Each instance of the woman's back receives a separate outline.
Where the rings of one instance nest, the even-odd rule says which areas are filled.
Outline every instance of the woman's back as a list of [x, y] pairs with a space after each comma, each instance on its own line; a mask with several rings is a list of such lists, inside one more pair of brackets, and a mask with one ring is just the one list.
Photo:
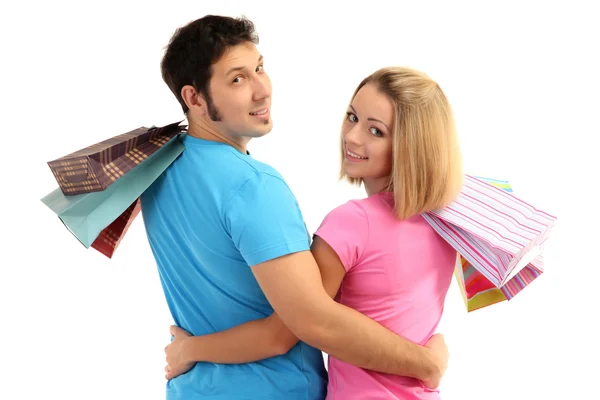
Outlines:
[[[456, 251], [435, 232], [421, 216], [416, 216], [404, 221], [397, 220], [393, 212], [394, 201], [391, 193], [380, 193], [361, 200], [353, 200], [333, 210], [325, 219], [315, 234], [325, 240], [339, 256], [346, 273], [336, 300], [368, 316], [392, 331], [418, 344], [423, 344], [434, 334], [442, 315], [445, 298], [451, 281], [456, 259]], [[420, 381], [411, 378], [399, 377], [365, 370], [330, 357], [328, 399], [367, 399], [371, 398], [434, 399], [439, 398], [439, 393], [425, 388]]]

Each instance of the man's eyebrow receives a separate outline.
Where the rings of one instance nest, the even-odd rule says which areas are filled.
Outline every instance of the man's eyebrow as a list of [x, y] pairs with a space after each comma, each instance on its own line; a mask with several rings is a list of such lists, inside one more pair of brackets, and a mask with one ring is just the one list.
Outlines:
[[[233, 72], [244, 70], [247, 67], [243, 66], [239, 66], [241, 67], [233, 67], [228, 70], [225, 75], [226, 76], [230, 75]], [[263, 60], [263, 56], [261, 54], [258, 60], [258, 64], [259, 63]]]

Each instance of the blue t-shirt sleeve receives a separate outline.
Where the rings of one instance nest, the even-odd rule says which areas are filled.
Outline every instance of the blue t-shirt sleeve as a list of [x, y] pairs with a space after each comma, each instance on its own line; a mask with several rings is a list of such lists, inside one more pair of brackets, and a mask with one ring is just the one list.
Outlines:
[[279, 177], [266, 173], [257, 173], [256, 176], [246, 181], [229, 202], [225, 210], [225, 221], [232, 239], [244, 259], [251, 266], [292, 253], [310, 250], [310, 239], [300, 210], [295, 197], [286, 183]]

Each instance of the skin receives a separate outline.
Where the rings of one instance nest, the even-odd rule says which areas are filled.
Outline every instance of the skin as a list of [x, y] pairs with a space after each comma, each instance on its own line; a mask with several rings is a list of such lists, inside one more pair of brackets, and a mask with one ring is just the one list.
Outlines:
[[393, 105], [387, 96], [381, 94], [373, 84], [367, 84], [361, 88], [349, 106], [347, 112], [347, 116], [342, 129], [344, 153], [345, 157], [343, 163], [344, 172], [351, 178], [362, 178], [367, 194], [371, 195], [382, 191], [388, 186], [392, 164], [392, 130], [394, 119], [394, 112]]
[[[273, 125], [270, 115], [272, 86], [270, 79], [264, 69], [263, 58], [252, 43], [244, 43], [229, 49], [213, 67], [213, 74], [209, 87], [212, 103], [210, 107], [205, 97], [190, 85], [184, 86], [181, 91], [182, 97], [190, 109], [188, 113], [189, 134], [203, 139], [217, 141], [229, 144], [240, 151], [245, 153], [248, 142], [253, 138], [262, 137], [272, 130]], [[220, 120], [214, 121], [215, 114], [209, 111], [214, 108]], [[257, 111], [263, 115], [254, 115]]]

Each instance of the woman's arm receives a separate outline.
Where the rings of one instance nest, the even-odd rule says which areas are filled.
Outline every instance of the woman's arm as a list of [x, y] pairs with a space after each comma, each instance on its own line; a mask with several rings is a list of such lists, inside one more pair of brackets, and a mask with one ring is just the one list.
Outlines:
[[[165, 349], [167, 357], [167, 379], [171, 379], [176, 376], [189, 370], [195, 362], [207, 362], [227, 364], [238, 364], [252, 362], [287, 353], [298, 341], [296, 337], [283, 323], [275, 312], [269, 317], [245, 323], [221, 332], [199, 336], [192, 336], [184, 330], [174, 328], [171, 332], [175, 338]], [[345, 270], [338, 256], [328, 244], [316, 236], [311, 247], [311, 251], [319, 267], [324, 287], [327, 293], [333, 298], [337, 293], [345, 274]]]

